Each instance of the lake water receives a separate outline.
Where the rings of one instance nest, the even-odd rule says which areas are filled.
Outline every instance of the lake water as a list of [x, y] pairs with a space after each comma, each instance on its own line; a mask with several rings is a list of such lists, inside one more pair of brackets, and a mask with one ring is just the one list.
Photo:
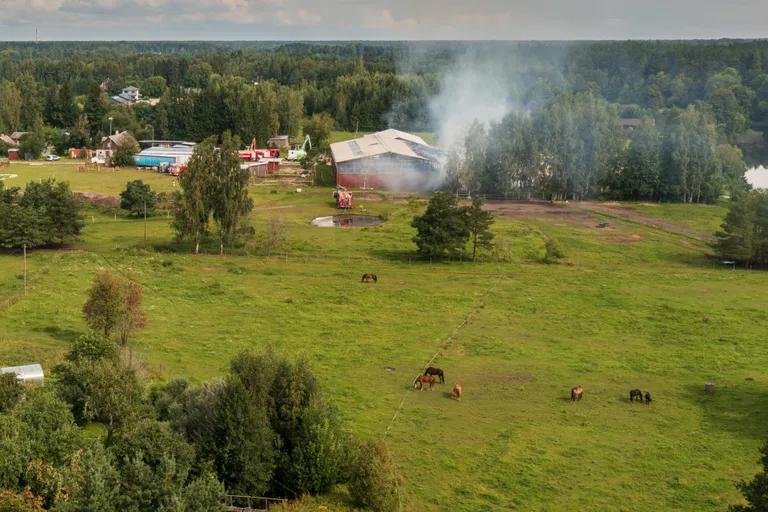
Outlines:
[[768, 189], [768, 168], [762, 166], [755, 168], [751, 169], [746, 172], [746, 178], [749, 183], [755, 188], [759, 188]]

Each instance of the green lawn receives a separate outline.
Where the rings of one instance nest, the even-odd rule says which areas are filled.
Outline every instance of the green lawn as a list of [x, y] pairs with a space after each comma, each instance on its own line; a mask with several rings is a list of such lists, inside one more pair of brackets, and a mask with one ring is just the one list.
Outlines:
[[79, 161], [72, 163], [64, 159], [59, 163], [36, 163], [32, 165], [25, 163], [14, 163], [9, 167], [5, 167], [3, 173], [19, 175], [5, 181], [6, 186], [18, 186], [23, 188], [28, 181], [38, 181], [42, 179], [54, 178], [60, 181], [69, 181], [72, 189], [76, 191], [101, 193], [105, 195], [116, 196], [124, 189], [127, 182], [139, 179], [151, 185], [153, 189], [159, 192], [173, 190], [174, 177], [153, 171], [133, 168], [127, 168], [115, 169], [103, 167], [97, 170], [78, 171]]
[[[373, 194], [358, 196], [359, 212], [388, 218], [381, 227], [350, 230], [311, 227], [309, 219], [334, 213], [331, 189], [254, 188], [253, 225], [262, 233], [268, 216], [282, 216], [289, 226], [286, 246], [272, 257], [201, 255], [171, 251], [169, 220], [161, 215], [149, 219], [147, 245], [142, 244], [143, 221], [89, 211], [82, 252], [33, 251], [28, 258], [33, 281], [28, 297], [0, 314], [0, 365], [42, 362], [48, 371], [83, 327], [80, 310], [95, 269], [109, 267], [134, 274], [144, 287], [148, 327], [135, 335], [133, 346], [159, 376], [186, 375], [198, 382], [225, 373], [229, 358], [243, 348], [275, 347], [309, 355], [349, 428], [364, 438], [381, 438], [402, 401], [403, 405], [386, 438], [401, 476], [410, 511], [571, 510], [575, 511], [722, 510], [741, 499], [733, 483], [757, 472], [758, 445], [765, 439], [768, 419], [768, 354], [764, 348], [768, 273], [712, 268], [706, 244], [620, 219], [611, 220], [611, 232], [595, 229], [598, 218], [571, 216], [499, 219], [493, 229], [505, 248], [499, 261], [486, 253], [484, 263], [416, 261], [413, 256], [411, 219], [418, 208]], [[446, 370], [446, 384], [429, 393], [410, 390], [412, 379], [477, 305], [477, 312], [455, 334], [434, 364]], [[0, 254], [0, 300], [23, 290], [21, 256]], [[542, 264], [544, 238], [557, 236], [568, 255], [567, 264]], [[653, 394], [653, 404], [629, 404], [628, 391], [636, 386]], [[108, 193], [113, 182], [88, 181], [72, 173], [74, 190], [91, 184]], [[584, 400], [573, 405], [566, 398], [572, 385], [584, 386]], [[679, 218], [703, 218], [696, 206], [680, 206]], [[461, 404], [449, 398], [450, 388], [458, 380], [465, 391]], [[363, 272], [378, 273], [378, 285], [358, 282]], [[718, 384], [714, 396], [703, 392], [706, 381]], [[137, 171], [118, 171], [126, 179]]]

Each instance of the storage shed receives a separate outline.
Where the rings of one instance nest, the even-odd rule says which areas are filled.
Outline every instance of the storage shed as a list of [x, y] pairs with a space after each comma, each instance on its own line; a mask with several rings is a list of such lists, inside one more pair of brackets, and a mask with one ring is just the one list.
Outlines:
[[143, 150], [133, 157], [137, 166], [142, 167], [156, 167], [162, 163], [187, 165], [193, 154], [194, 147], [186, 144], [177, 144], [170, 147], [151, 147]]
[[35, 384], [44, 385], [44, 373], [40, 364], [32, 364], [30, 365], [0, 368], [0, 373], [15, 373], [18, 379], [22, 381], [25, 384]]
[[331, 144], [332, 165], [338, 186], [350, 188], [374, 188], [413, 191], [423, 191], [435, 189], [442, 182], [442, 166], [445, 156], [442, 151], [429, 145], [420, 137], [393, 129], [390, 129], [357, 139]]

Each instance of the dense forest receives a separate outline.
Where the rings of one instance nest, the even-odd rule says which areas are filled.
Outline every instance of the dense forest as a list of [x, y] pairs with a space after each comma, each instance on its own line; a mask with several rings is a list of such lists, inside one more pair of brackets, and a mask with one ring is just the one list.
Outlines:
[[[245, 142], [255, 137], [261, 143], [278, 132], [298, 136], [302, 119], [316, 113], [329, 112], [339, 130], [368, 131], [392, 127], [404, 130], [435, 132], [439, 145], [446, 126], [435, 118], [435, 98], [445, 93], [447, 82], [467, 60], [470, 74], [490, 73], [494, 82], [503, 84], [498, 100], [509, 107], [504, 117], [480, 125], [482, 162], [468, 163], [473, 141], [463, 140], [453, 147], [464, 169], [454, 181], [469, 191], [524, 196], [532, 191], [556, 197], [674, 198], [687, 201], [709, 200], [743, 187], [743, 169], [767, 161], [764, 132], [768, 127], [768, 41], [725, 40], [680, 42], [417, 42], [359, 43], [145, 42], [0, 43], [0, 133], [24, 130], [42, 131], [53, 146], [94, 146], [109, 129], [111, 116], [114, 128], [133, 132], [139, 140], [152, 137], [199, 141], [229, 131]], [[128, 107], [110, 105], [107, 98], [129, 85], [137, 86], [145, 97], [159, 100]], [[472, 105], [459, 98], [442, 109], [464, 108], [465, 137], [472, 127]], [[616, 117], [649, 119], [639, 127], [622, 131], [612, 124]], [[512, 145], [509, 137], [523, 137]]]

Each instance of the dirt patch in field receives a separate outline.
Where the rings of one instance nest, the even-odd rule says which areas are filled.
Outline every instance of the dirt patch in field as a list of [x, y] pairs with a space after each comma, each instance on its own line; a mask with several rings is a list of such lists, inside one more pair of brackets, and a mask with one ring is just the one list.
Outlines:
[[506, 380], [524, 382], [528, 382], [536, 380], [532, 377], [516, 375], [503, 375], [502, 378]]
[[84, 192], [74, 191], [72, 195], [84, 201], [95, 205], [118, 206], [122, 203], [120, 197], [109, 196], [102, 194], [91, 192]]
[[705, 294], [709, 293], [709, 290], [705, 289], [697, 289], [696, 292], [699, 293]]
[[224, 269], [219, 267], [202, 267], [202, 270], [209, 272], [220, 272], [224, 271]]
[[596, 240], [603, 242], [622, 244], [631, 244], [639, 242], [644, 238], [638, 235], [625, 235], [621, 236], [600, 237]]
[[[563, 219], [584, 218], [591, 217], [588, 213], [581, 210], [571, 209], [567, 205], [548, 202], [550, 201], [489, 201], [483, 205], [483, 209], [490, 211], [496, 215], [511, 218], [526, 218], [545, 217], [549, 216]], [[461, 201], [461, 205], [466, 205], [471, 204], [467, 201]]]

